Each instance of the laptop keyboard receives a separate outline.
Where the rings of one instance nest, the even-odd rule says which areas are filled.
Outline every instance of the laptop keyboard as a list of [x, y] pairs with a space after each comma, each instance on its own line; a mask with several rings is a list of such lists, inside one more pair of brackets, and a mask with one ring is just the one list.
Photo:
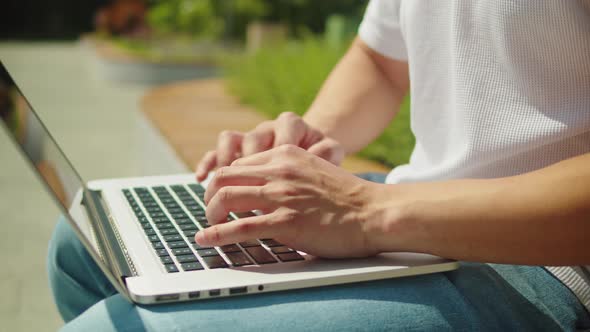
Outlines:
[[[281, 263], [303, 260], [302, 256], [294, 250], [272, 239], [253, 240], [219, 247], [203, 247], [195, 242], [194, 237], [198, 230], [210, 227], [206, 218], [204, 203], [205, 188], [197, 184], [183, 185], [141, 187], [121, 190], [141, 226], [146, 236], [167, 272], [171, 273], [186, 271]], [[233, 217], [247, 217], [252, 213], [229, 216], [228, 221], [237, 219]]]

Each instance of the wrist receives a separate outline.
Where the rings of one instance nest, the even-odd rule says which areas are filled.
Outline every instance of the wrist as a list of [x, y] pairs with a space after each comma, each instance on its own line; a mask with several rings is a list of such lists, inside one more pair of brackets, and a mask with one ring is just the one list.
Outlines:
[[[368, 206], [370, 219], [365, 220], [363, 227], [369, 246], [376, 252], [380, 253], [385, 252], [428, 252], [428, 248], [423, 245], [429, 243], [427, 229], [420, 221], [420, 213], [416, 212], [424, 207], [424, 201], [412, 198], [417, 197], [415, 192], [417, 188], [414, 188], [410, 185], [401, 185], [381, 184], [373, 183], [371, 190], [371, 202]], [[422, 204], [422, 208], [417, 206]]]

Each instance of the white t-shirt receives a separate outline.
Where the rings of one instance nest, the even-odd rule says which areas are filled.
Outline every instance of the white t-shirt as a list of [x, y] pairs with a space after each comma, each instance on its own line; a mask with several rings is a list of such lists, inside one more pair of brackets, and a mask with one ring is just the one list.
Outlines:
[[[387, 57], [408, 61], [411, 81], [411, 128], [417, 140], [409, 164], [396, 167], [387, 177], [386, 183], [426, 181], [459, 178], [490, 178], [514, 175], [538, 169], [568, 158], [590, 152], [590, 0], [557, 0], [487, 1], [461, 0], [451, 1], [429, 0], [371, 0], [359, 30], [359, 37], [371, 48]], [[549, 269], [574, 291], [586, 307], [590, 309], [590, 287], [582, 281], [583, 270], [566, 268]]]

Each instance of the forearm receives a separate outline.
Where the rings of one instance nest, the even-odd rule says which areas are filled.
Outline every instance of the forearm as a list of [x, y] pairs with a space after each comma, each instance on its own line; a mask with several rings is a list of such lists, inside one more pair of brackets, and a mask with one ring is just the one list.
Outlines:
[[394, 201], [389, 202], [389, 208], [383, 208], [386, 216], [379, 228], [379, 246], [384, 251], [400, 250], [429, 253], [459, 260], [538, 265], [590, 265], [590, 166], [590, 154], [567, 160], [537, 171], [514, 177], [486, 180], [460, 180], [436, 183], [408, 184], [387, 187], [386, 191]]
[[408, 88], [407, 65], [403, 63], [383, 58], [373, 52], [361, 41], [357, 39], [329, 76], [314, 101], [305, 115], [304, 120], [312, 126], [320, 130], [326, 135], [335, 139], [343, 145], [348, 153], [353, 153], [361, 149], [374, 139], [381, 133], [396, 114]]

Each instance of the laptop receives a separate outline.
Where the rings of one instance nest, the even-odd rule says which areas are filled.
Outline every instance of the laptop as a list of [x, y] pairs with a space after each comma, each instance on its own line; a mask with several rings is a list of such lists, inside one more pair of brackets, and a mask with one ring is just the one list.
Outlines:
[[[0, 122], [39, 176], [87, 251], [120, 294], [130, 301], [142, 304], [152, 304], [236, 296], [408, 276], [447, 271], [459, 268], [456, 261], [424, 254], [406, 253], [387, 253], [368, 258], [331, 260], [318, 258], [285, 246], [273, 239], [256, 239], [219, 247], [203, 247], [194, 242], [194, 236], [197, 231], [208, 227], [203, 200], [207, 182], [197, 183], [193, 174], [98, 180], [85, 183], [26, 99], [2, 63], [0, 63]], [[244, 216], [244, 213], [229, 213], [228, 222]]]

